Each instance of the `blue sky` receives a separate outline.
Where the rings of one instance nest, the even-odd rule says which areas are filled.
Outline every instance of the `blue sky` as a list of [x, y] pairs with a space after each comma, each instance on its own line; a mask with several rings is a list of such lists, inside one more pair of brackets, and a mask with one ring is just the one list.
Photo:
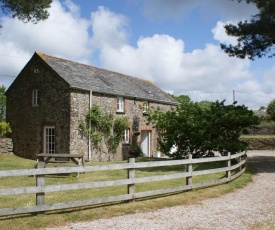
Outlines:
[[256, 14], [257, 10], [253, 5], [239, 4], [235, 1], [218, 0], [105, 0], [54, 0], [49, 10], [50, 14], [50, 19], [35, 25], [30, 23], [25, 24], [0, 13], [0, 22], [3, 26], [0, 37], [0, 84], [8, 87], [31, 57], [35, 51], [76, 61], [150, 80], [165, 91], [176, 95], [185, 94], [190, 96], [193, 101], [209, 100], [213, 101], [226, 99], [228, 103], [232, 103], [233, 91], [239, 104], [244, 104], [254, 110], [266, 105], [275, 98], [275, 66], [274, 59], [263, 58], [254, 61], [229, 58], [219, 47], [219, 42], [234, 43], [234, 39], [227, 36], [224, 32], [223, 25], [229, 22], [235, 23], [240, 20], [249, 19], [251, 15]]

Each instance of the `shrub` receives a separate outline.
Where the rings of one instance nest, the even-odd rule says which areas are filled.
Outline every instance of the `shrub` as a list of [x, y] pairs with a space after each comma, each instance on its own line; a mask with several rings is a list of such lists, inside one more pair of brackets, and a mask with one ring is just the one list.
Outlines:
[[135, 158], [140, 157], [141, 157], [143, 153], [141, 148], [140, 147], [137, 143], [132, 143], [134, 144], [131, 144], [129, 148], [129, 152], [132, 151], [134, 152], [134, 156]]
[[12, 131], [10, 126], [9, 123], [4, 122], [0, 122], [0, 137], [5, 137], [9, 136], [9, 133], [10, 135]]

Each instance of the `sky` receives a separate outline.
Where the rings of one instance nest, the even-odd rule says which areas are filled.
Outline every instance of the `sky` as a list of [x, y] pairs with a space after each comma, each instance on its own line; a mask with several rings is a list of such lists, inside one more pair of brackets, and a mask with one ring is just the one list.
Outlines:
[[174, 95], [187, 95], [194, 101], [220, 101], [225, 100], [229, 104], [233, 102], [233, 94], [237, 103], [256, 110], [263, 106], [267, 106], [269, 102], [275, 98], [275, 59], [263, 58], [254, 61], [230, 57], [221, 50], [220, 43], [234, 44], [236, 39], [225, 34], [224, 27], [225, 23], [235, 23], [241, 20], [249, 20], [251, 16], [257, 14], [257, 9], [254, 5], [228, 0], [108, 0], [54, 0], [49, 10], [50, 16], [46, 21], [42, 21], [37, 24], [24, 23], [7, 15], [0, 14], [0, 23], [3, 27], [0, 31], [0, 84], [8, 88], [35, 52], [39, 52], [83, 63], [152, 81], [156, 85], [163, 90]]

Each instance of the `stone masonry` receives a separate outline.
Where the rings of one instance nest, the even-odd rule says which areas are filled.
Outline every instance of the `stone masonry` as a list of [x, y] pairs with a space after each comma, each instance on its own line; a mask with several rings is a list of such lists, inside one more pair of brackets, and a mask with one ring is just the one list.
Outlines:
[[[68, 84], [58, 77], [40, 61], [33, 60], [32, 62], [28, 63], [29, 66], [23, 70], [21, 74], [7, 92], [7, 120], [11, 125], [12, 131], [12, 137], [14, 145], [14, 152], [18, 155], [23, 157], [36, 159], [36, 154], [43, 152], [43, 126], [55, 126], [56, 132], [56, 150], [59, 152], [69, 152], [70, 128], [70, 94]], [[32, 90], [39, 89], [40, 91], [40, 105], [36, 107], [32, 107]]]
[[13, 146], [12, 139], [10, 138], [0, 138], [0, 155], [7, 154], [13, 154]]
[[[45, 147], [45, 143], [53, 143], [46, 139], [45, 130], [51, 129], [54, 130], [54, 145], [54, 153], [84, 154], [85, 158], [94, 161], [104, 161], [112, 158], [107, 154], [103, 155], [90, 147], [88, 137], [81, 132], [80, 125], [83, 122], [87, 122], [86, 117], [91, 106], [94, 105], [99, 105], [103, 113], [110, 113], [120, 117], [125, 116], [129, 118], [130, 144], [135, 137], [138, 144], [141, 142], [141, 135], [133, 135], [139, 133], [149, 133], [150, 139], [148, 146], [149, 150], [149, 156], [152, 156], [153, 151], [157, 149], [157, 133], [150, 124], [147, 124], [146, 115], [143, 110], [144, 102], [148, 102], [150, 110], [159, 108], [163, 111], [167, 111], [176, 106], [176, 102], [163, 92], [152, 84], [140, 79], [84, 65], [66, 60], [35, 53], [32, 58], [20, 73], [6, 93], [7, 99], [7, 120], [11, 125], [12, 130], [13, 150], [15, 154], [22, 157], [36, 159], [36, 154], [43, 153]], [[121, 143], [113, 160], [121, 160], [125, 158], [129, 144], [123, 144]], [[124, 112], [116, 113], [117, 96], [123, 96], [124, 100]], [[32, 94], [34, 90], [39, 90], [39, 105], [33, 105], [32, 100]], [[94, 85], [98, 91], [94, 92], [88, 88]], [[123, 84], [121, 91], [122, 95], [119, 95], [115, 89], [120, 88]], [[138, 93], [143, 99], [137, 98]], [[84, 83], [91, 84], [89, 87]], [[106, 91], [106, 86], [110, 92]], [[165, 103], [160, 103], [163, 99]], [[71, 71], [67, 70], [71, 67]]]

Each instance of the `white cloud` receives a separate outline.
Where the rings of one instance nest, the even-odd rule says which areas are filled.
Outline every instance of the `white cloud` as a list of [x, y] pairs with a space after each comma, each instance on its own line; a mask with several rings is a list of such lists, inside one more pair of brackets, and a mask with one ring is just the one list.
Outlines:
[[229, 36], [226, 34], [224, 26], [227, 24], [234, 24], [234, 22], [227, 21], [229, 22], [224, 23], [220, 21], [218, 21], [215, 28], [212, 29], [213, 36], [215, 40], [220, 41], [218, 42], [223, 43], [235, 45], [237, 44], [237, 38], [232, 36]]
[[[7, 17], [2, 18], [2, 22], [3, 28], [1, 32], [0, 40], [1, 44], [9, 43], [13, 45], [14, 48], [20, 52], [26, 52], [31, 54], [35, 51], [49, 53], [53, 55], [64, 56], [76, 59], [80, 57], [91, 55], [91, 51], [89, 47], [89, 36], [88, 32], [89, 24], [87, 20], [75, 16], [75, 11], [71, 13], [72, 5], [69, 10], [64, 7], [57, 1], [54, 0], [49, 10], [50, 16], [48, 20], [42, 21], [37, 24], [28, 23], [26, 24], [16, 19], [12, 19]], [[67, 1], [68, 4], [71, 1]]]
[[120, 48], [115, 49], [110, 47], [101, 49], [100, 55], [101, 63], [105, 68], [150, 80], [163, 89], [170, 92], [183, 94], [187, 91], [216, 92], [232, 91], [234, 83], [252, 78], [249, 69], [249, 60], [241, 60], [234, 58], [230, 58], [217, 46], [208, 43], [205, 48], [201, 50], [195, 50], [190, 53], [184, 52], [184, 42], [167, 35], [156, 35], [151, 37], [141, 38], [138, 40], [136, 49], [126, 44]]
[[[177, 40], [167, 35], [155, 35], [152, 37], [140, 38], [137, 43], [137, 48], [132, 47], [126, 44], [119, 49], [115, 49], [109, 48], [102, 49], [101, 56], [100, 56], [103, 66], [114, 70], [143, 78], [146, 78], [153, 81], [161, 81], [163, 76], [167, 77], [169, 76], [173, 78], [178, 75], [177, 71], [181, 63], [182, 57], [182, 53], [184, 46], [183, 42], [181, 40]], [[172, 69], [168, 68], [172, 65], [177, 66]], [[162, 64], [167, 63], [164, 65]]]
[[24, 23], [18, 20], [7, 17], [2, 17], [0, 20], [0, 24], [4, 27], [1, 29], [0, 42], [0, 64], [1, 84], [5, 84], [7, 86], [12, 82], [14, 78], [2, 76], [5, 75], [16, 76], [26, 63], [35, 51], [43, 52], [48, 54], [75, 60], [81, 60], [86, 63], [88, 58], [91, 55], [92, 51], [89, 44], [89, 35], [88, 30], [90, 25], [89, 20], [83, 19], [79, 17], [79, 8], [69, 0], [67, 0], [63, 7], [58, 0], [53, 2], [49, 11], [50, 15], [49, 19], [45, 21], [41, 21], [37, 24], [28, 23]]
[[[126, 39], [120, 39], [119, 45], [109, 44], [108, 40], [103, 39], [98, 47], [101, 64], [104, 68], [130, 75], [148, 79], [152, 81], [161, 88], [171, 93], [180, 94], [188, 94], [194, 100], [221, 100], [226, 99], [228, 103], [232, 103], [232, 93], [235, 88], [238, 97], [237, 100], [242, 104], [244, 103], [252, 108], [256, 108], [263, 104], [263, 100], [251, 99], [251, 92], [256, 92], [262, 95], [266, 95], [263, 91], [264, 89], [259, 81], [254, 78], [253, 74], [250, 70], [251, 61], [228, 57], [218, 46], [211, 44], [206, 44], [204, 49], [199, 49], [188, 52], [184, 52], [184, 41], [180, 39], [176, 39], [171, 36], [156, 34], [150, 37], [140, 37], [137, 42], [136, 47], [129, 44]], [[213, 30], [214, 37], [220, 41], [232, 42], [228, 36], [221, 33], [223, 22], [218, 22], [216, 27]], [[111, 28], [111, 34], [116, 37], [127, 37], [127, 33], [124, 36], [120, 33], [126, 33], [127, 31], [119, 29], [124, 26], [124, 20], [120, 21], [118, 17], [116, 26]], [[96, 20], [100, 21], [110, 15], [109, 11], [105, 9], [98, 14]], [[113, 21], [117, 14], [112, 13]], [[94, 36], [97, 36], [95, 29]], [[102, 33], [103, 29], [101, 29], [100, 34]], [[108, 34], [108, 31], [103, 31]]]
[[113, 13], [108, 9], [102, 6], [100, 6], [97, 11], [92, 13], [91, 16], [91, 20], [93, 33], [93, 37], [91, 43], [93, 47], [98, 48], [103, 48], [107, 46], [117, 48], [115, 47], [120, 47], [127, 42], [127, 19], [125, 16]]
[[[99, 65], [104, 68], [150, 80], [164, 90], [177, 94], [188, 94], [194, 100], [220, 100], [227, 99], [230, 103], [232, 99], [232, 90], [235, 89], [240, 103], [245, 103], [251, 107], [260, 107], [264, 101], [257, 98], [252, 100], [250, 95], [251, 91], [258, 93], [263, 97], [269, 94], [274, 95], [274, 76], [275, 68], [266, 72], [263, 78], [266, 84], [259, 83], [262, 79], [256, 80], [250, 70], [251, 61], [229, 58], [218, 46], [207, 43], [203, 49], [197, 49], [187, 53], [184, 49], [184, 41], [165, 34], [157, 34], [137, 39], [135, 47], [128, 42], [128, 19], [123, 15], [115, 13], [104, 7], [100, 7], [92, 14], [89, 20], [80, 17], [80, 8], [71, 1], [67, 0], [63, 6], [58, 1], [54, 1], [50, 10], [50, 18], [44, 22], [40, 22], [36, 25], [23, 23], [15, 19], [3, 17], [1, 23], [3, 27], [0, 38], [0, 53], [11, 57], [0, 56], [0, 74], [17, 75], [34, 51], [41, 51], [53, 55], [87, 63], [91, 63], [91, 58], [99, 58]], [[219, 21], [212, 31], [214, 38], [220, 41], [231, 41], [222, 31], [223, 23]], [[6, 81], [11, 79], [1, 77], [1, 83], [6, 85]], [[88, 33], [92, 28], [92, 34]]]
[[27, 52], [20, 50], [19, 50], [15, 47], [13, 43], [9, 42], [0, 42], [0, 85], [5, 85], [6, 87], [10, 85], [13, 81], [17, 75], [19, 73], [26, 63], [26, 61], [30, 58], [30, 54]]
[[80, 17], [80, 7], [72, 2], [71, 0], [65, 0], [63, 4], [65, 5], [74, 16], [74, 17], [78, 17], [76, 18]]

